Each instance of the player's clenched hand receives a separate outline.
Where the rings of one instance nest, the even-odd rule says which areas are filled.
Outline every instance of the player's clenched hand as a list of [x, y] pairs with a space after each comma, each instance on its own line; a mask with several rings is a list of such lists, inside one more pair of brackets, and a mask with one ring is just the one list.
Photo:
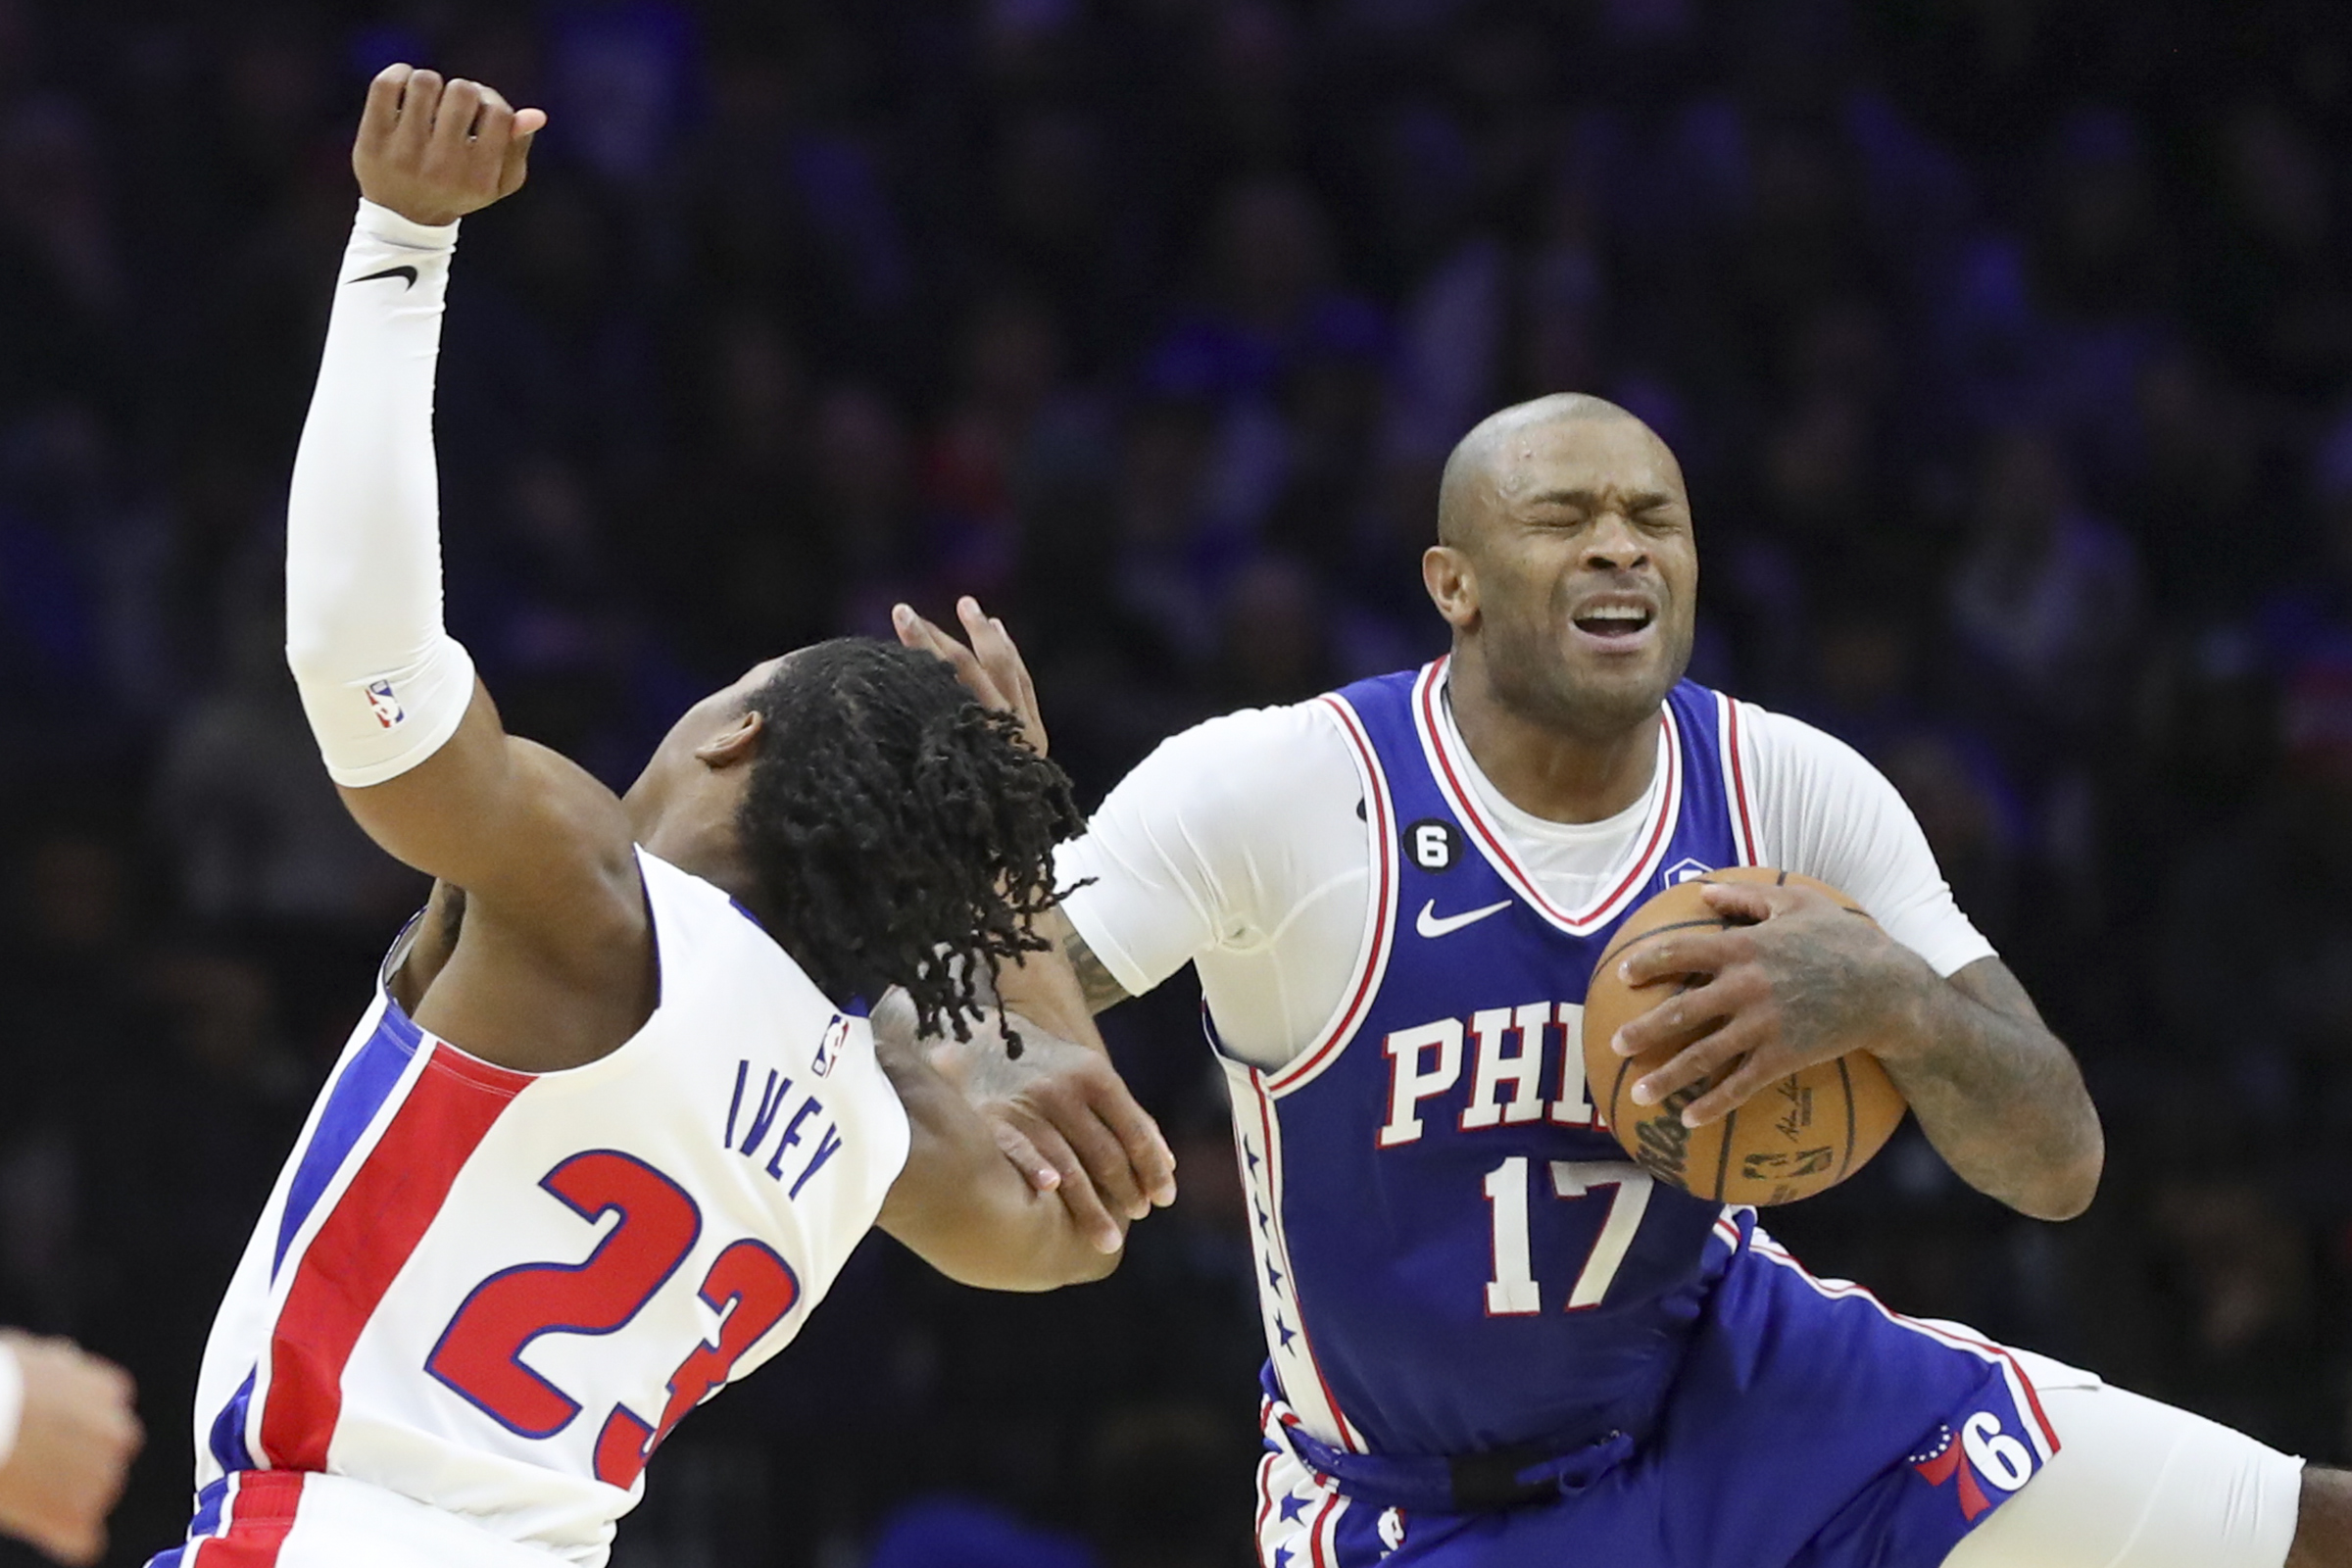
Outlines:
[[985, 707], [1013, 713], [1020, 721], [1027, 744], [1041, 756], [1048, 754], [1048, 739], [1032, 681], [1024, 662], [1001, 619], [986, 615], [976, 600], [966, 595], [957, 602], [957, 615], [970, 642], [968, 647], [902, 603], [893, 610], [894, 625], [904, 646], [932, 653], [950, 663], [966, 689]]
[[1063, 1039], [1014, 1014], [1023, 1047], [1021, 1057], [1012, 1060], [994, 1031], [975, 1029], [971, 1042], [942, 1041], [931, 1048], [932, 1066], [957, 1088], [991, 1127], [999, 1147], [1040, 1191], [1057, 1191], [1074, 1221], [1099, 1250], [1111, 1253], [1122, 1244], [1122, 1230], [1112, 1213], [1136, 1220], [1174, 1198], [1174, 1158], [1152, 1118], [1138, 1103], [1102, 1051]]
[[33, 1544], [59, 1561], [79, 1564], [96, 1563], [106, 1548], [105, 1519], [122, 1491], [127, 1468], [144, 1438], [132, 1406], [132, 1381], [121, 1369], [62, 1340], [38, 1340], [11, 1332], [1, 1337], [17, 1357], [24, 1381], [24, 1400], [18, 1440], [0, 1473], [0, 1530]]
[[1695, 1128], [1719, 1120], [1768, 1085], [1793, 1072], [1865, 1047], [1885, 1055], [1908, 1042], [1914, 1005], [1924, 984], [1940, 984], [1932, 968], [1877, 926], [1811, 888], [1726, 884], [1707, 886], [1703, 897], [1720, 915], [1743, 923], [1727, 930], [1680, 932], [1641, 945], [1619, 964], [1622, 978], [1637, 987], [1692, 978], [1701, 981], [1622, 1026], [1611, 1045], [1619, 1055], [1638, 1056], [1669, 1048], [1677, 1054], [1631, 1088], [1636, 1104], [1655, 1104], [1687, 1086], [1724, 1075], [1682, 1112], [1685, 1124]]
[[462, 78], [446, 82], [435, 73], [395, 64], [378, 74], [370, 85], [352, 157], [364, 196], [413, 221], [438, 227], [509, 196], [524, 182], [531, 140], [548, 120], [540, 109], [515, 110], [493, 88]]

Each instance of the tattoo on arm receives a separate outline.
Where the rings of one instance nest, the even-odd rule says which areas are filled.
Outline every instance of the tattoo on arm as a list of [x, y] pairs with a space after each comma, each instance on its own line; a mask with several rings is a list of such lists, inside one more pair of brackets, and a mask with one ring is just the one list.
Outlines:
[[2098, 1121], [2072, 1054], [2045, 1028], [2023, 988], [1997, 960], [1984, 960], [1951, 977], [1938, 1049], [1886, 1065], [1936, 1149], [1970, 1185], [2031, 1214], [2050, 1208], [2053, 1181], [2061, 1190], [2095, 1181], [2103, 1151]]
[[1060, 916], [1058, 939], [1060, 950], [1076, 975], [1089, 1011], [1098, 1013], [1129, 998], [1129, 994], [1111, 974], [1065, 916]]

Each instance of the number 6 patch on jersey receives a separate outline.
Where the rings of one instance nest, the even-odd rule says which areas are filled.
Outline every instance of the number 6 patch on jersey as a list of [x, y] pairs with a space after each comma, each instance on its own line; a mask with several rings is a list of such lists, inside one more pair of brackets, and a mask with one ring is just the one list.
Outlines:
[[1934, 1487], [1952, 1485], [1965, 1521], [1973, 1523], [1993, 1506], [1987, 1489], [1999, 1495], [2019, 1491], [2039, 1467], [2034, 1448], [2004, 1430], [2001, 1415], [1991, 1410], [1979, 1410], [1964, 1418], [1957, 1436], [1948, 1424], [1939, 1424], [1936, 1440], [1909, 1458], [1912, 1468]]

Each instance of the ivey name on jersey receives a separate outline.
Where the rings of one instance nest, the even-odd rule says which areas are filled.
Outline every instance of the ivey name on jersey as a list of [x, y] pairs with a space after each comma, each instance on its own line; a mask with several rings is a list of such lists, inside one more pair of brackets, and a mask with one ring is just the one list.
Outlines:
[[765, 1362], [789, 1342], [872, 1224], [910, 1146], [906, 1114], [874, 1054], [869, 1026], [823, 996], [782, 950], [719, 889], [640, 852], [661, 966], [659, 1004], [635, 1037], [585, 1067], [533, 1075], [497, 1067], [417, 1027], [383, 987], [319, 1098], [221, 1304], [199, 1382], [198, 1544], [238, 1527], [239, 1477], [266, 1471], [335, 1473], [466, 1517], [498, 1537], [532, 1543], [580, 1564], [600, 1563], [654, 1448], [694, 1405]]

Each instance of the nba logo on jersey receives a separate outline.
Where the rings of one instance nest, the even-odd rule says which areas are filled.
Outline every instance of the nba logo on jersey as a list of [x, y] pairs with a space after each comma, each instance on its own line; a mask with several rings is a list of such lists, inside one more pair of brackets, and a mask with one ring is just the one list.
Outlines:
[[811, 1062], [810, 1070], [814, 1076], [822, 1078], [828, 1075], [837, 1059], [838, 1052], [848, 1039], [849, 1023], [846, 1017], [836, 1014], [826, 1029]]
[[396, 696], [390, 680], [376, 680], [366, 688], [366, 697], [380, 726], [386, 729], [393, 728], [405, 720], [405, 710]]

